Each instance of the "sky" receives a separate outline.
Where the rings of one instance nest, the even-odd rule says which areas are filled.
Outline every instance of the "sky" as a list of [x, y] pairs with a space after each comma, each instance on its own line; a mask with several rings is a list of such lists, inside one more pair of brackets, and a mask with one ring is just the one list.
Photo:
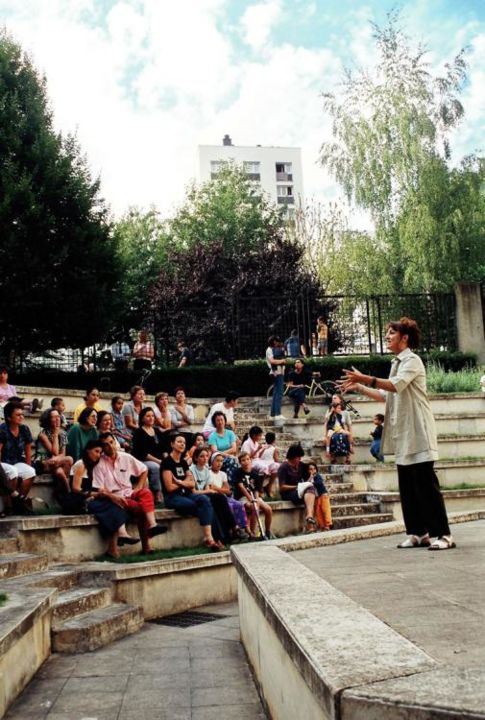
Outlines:
[[[386, 14], [396, 6], [396, 0], [129, 0], [0, 0], [0, 23], [30, 53], [37, 68], [45, 74], [56, 129], [66, 133], [76, 133], [94, 175], [101, 177], [101, 193], [117, 218], [134, 205], [147, 210], [153, 204], [165, 217], [174, 213], [183, 200], [186, 187], [197, 174], [197, 145], [220, 143], [227, 132], [236, 145], [276, 145], [301, 147], [305, 196], [324, 203], [338, 198], [341, 190], [318, 162], [319, 147], [331, 137], [331, 122], [323, 113], [321, 92], [337, 89], [344, 67], [368, 67], [373, 58], [372, 23], [385, 24]], [[462, 98], [467, 116], [452, 137], [454, 163], [470, 152], [483, 151], [485, 108], [485, 0], [412, 0], [400, 3], [402, 23], [408, 34], [428, 47], [430, 67], [439, 71], [464, 46], [468, 47], [469, 76]]]

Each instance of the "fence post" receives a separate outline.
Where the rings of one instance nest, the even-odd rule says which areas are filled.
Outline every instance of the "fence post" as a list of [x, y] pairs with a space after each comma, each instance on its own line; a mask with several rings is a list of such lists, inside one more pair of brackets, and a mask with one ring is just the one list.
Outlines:
[[377, 295], [376, 299], [378, 322], [379, 335], [380, 353], [382, 356], [383, 352], [383, 344], [382, 323], [381, 312], [380, 299]]
[[471, 352], [477, 354], [480, 363], [485, 363], [485, 346], [484, 325], [482, 305], [481, 287], [479, 283], [475, 282], [460, 282], [455, 285], [456, 307], [456, 316], [458, 340], [458, 349], [463, 352]]

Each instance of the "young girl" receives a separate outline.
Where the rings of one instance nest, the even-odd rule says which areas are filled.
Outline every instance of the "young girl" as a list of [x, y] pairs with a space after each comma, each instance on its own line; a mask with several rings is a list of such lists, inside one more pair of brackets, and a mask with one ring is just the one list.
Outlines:
[[223, 455], [219, 453], [214, 453], [211, 460], [209, 479], [209, 488], [216, 492], [226, 496], [229, 506], [235, 518], [237, 535], [242, 541], [251, 537], [248, 526], [248, 520], [244, 504], [233, 498], [231, 492], [226, 473], [222, 470], [222, 466], [224, 459]]
[[270, 463], [274, 462], [275, 463], [280, 464], [279, 455], [279, 448], [275, 444], [276, 436], [274, 432], [270, 431], [265, 434], [265, 442], [260, 458], [264, 461]]
[[346, 423], [344, 415], [344, 409], [341, 400], [334, 400], [325, 418], [325, 431], [326, 453], [327, 457], [333, 462], [349, 462], [349, 456], [351, 452], [351, 427]]
[[280, 464], [274, 461], [266, 461], [261, 458], [265, 448], [262, 443], [263, 431], [260, 426], [252, 426], [249, 430], [248, 436], [244, 441], [241, 447], [241, 453], [248, 453], [251, 459], [253, 470], [259, 474], [269, 478], [269, 482], [267, 482], [267, 492], [270, 498], [272, 496], [273, 487], [277, 477], [277, 472]]
[[111, 415], [113, 419], [112, 432], [121, 447], [126, 450], [130, 450], [131, 438], [131, 433], [127, 431], [123, 414], [124, 400], [121, 396], [114, 396], [111, 401]]
[[204, 445], [193, 452], [193, 464], [189, 467], [195, 482], [194, 494], [203, 494], [207, 496], [211, 503], [214, 513], [212, 527], [212, 533], [215, 540], [221, 548], [235, 537], [237, 537], [236, 524], [234, 516], [228, 504], [228, 498], [210, 487], [210, 470], [208, 465], [209, 455], [208, 450]]
[[312, 482], [316, 490], [317, 498], [315, 505], [315, 517], [320, 528], [325, 531], [332, 528], [332, 519], [329, 494], [324, 482], [323, 478], [318, 471], [318, 467], [313, 461], [307, 464], [308, 481]]

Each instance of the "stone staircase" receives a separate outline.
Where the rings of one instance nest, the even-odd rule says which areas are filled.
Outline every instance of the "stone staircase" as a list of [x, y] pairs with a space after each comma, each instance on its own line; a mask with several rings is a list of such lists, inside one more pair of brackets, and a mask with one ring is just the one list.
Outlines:
[[[333, 472], [324, 474], [325, 483], [331, 497], [333, 528], [338, 529], [392, 521], [392, 514], [380, 512], [380, 502], [369, 501], [366, 492], [355, 492], [354, 484], [347, 481], [346, 474], [342, 472]], [[244, 404], [236, 410], [235, 418], [238, 433], [240, 437], [254, 425], [260, 426], [265, 434], [269, 429], [276, 433], [276, 445], [280, 451], [280, 460], [284, 459], [288, 447], [292, 444], [300, 442], [321, 469], [323, 465], [328, 466], [328, 461], [322, 461], [322, 456], [314, 456], [315, 443], [310, 439], [306, 441], [297, 437], [287, 430], [275, 427], [273, 422], [262, 412], [257, 411], [252, 404]]]
[[136, 632], [141, 628], [144, 622], [142, 607], [113, 601], [112, 587], [90, 585], [89, 574], [85, 574], [79, 566], [49, 565], [47, 556], [43, 554], [25, 553], [17, 551], [17, 541], [15, 537], [0, 538], [0, 578], [5, 581], [1, 588], [8, 594], [28, 586], [57, 589], [57, 594], [53, 602], [51, 620], [51, 649], [56, 652], [77, 653], [95, 650], [129, 634]]

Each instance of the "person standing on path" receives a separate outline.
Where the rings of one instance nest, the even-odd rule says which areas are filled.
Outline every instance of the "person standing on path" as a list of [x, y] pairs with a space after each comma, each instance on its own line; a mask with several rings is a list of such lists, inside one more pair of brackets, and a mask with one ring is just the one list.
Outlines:
[[273, 379], [273, 387], [272, 400], [270, 414], [271, 419], [280, 419], [284, 420], [285, 418], [281, 413], [281, 409], [284, 387], [284, 371], [285, 361], [284, 352], [282, 348], [282, 342], [280, 338], [276, 336], [271, 336], [268, 340], [268, 346], [266, 352], [266, 362], [269, 368], [269, 372]]
[[[401, 549], [427, 547], [431, 550], [443, 550], [456, 547], [451, 535], [444, 501], [434, 467], [434, 462], [438, 459], [436, 429], [427, 393], [425, 369], [421, 360], [412, 350], [419, 346], [420, 331], [415, 320], [404, 317], [397, 321], [392, 321], [387, 325], [386, 340], [388, 350], [396, 355], [392, 363], [389, 379], [378, 378], [364, 374], [354, 368], [345, 371], [340, 386], [343, 391], [354, 390], [374, 399], [386, 402], [385, 422], [381, 446], [382, 455], [394, 453], [398, 473], [399, 487], [403, 516], [408, 537], [397, 546]], [[437, 538], [431, 543], [431, 537]]]

